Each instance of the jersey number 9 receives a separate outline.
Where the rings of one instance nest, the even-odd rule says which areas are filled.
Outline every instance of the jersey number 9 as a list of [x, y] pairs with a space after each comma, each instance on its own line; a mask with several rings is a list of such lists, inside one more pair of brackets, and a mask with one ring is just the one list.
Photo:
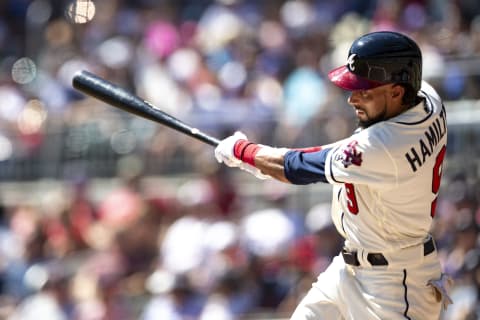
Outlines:
[[[431, 204], [430, 214], [432, 218], [434, 217], [437, 203], [437, 199], [440, 186], [443, 169], [443, 162], [445, 157], [446, 151], [446, 146], [444, 145], [441, 149], [436, 158], [435, 163], [432, 174], [432, 188], [431, 190], [435, 197]], [[351, 214], [357, 215], [359, 211], [358, 205], [355, 193], [354, 185], [350, 183], [345, 183], [345, 192], [347, 199], [347, 208]]]
[[432, 183], [432, 191], [435, 195], [435, 199], [432, 201], [430, 214], [432, 218], [434, 217], [437, 203], [437, 198], [440, 186], [443, 169], [443, 162], [445, 157], [446, 151], [446, 146], [444, 145], [440, 151], [436, 158], [435, 165], [433, 169], [432, 176], [433, 176]]

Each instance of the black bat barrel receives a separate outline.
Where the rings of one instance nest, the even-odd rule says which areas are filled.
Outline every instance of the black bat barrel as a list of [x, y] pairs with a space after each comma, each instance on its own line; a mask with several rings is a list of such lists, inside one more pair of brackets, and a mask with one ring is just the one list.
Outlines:
[[190, 136], [210, 145], [215, 146], [219, 145], [219, 140], [211, 136], [204, 133], [199, 130], [188, 125], [182, 121], [160, 110], [151, 104], [125, 89], [114, 84], [88, 71], [82, 70], [76, 74], [73, 78], [72, 84], [74, 88], [86, 94], [113, 106], [128, 112], [147, 119], [167, 126]]

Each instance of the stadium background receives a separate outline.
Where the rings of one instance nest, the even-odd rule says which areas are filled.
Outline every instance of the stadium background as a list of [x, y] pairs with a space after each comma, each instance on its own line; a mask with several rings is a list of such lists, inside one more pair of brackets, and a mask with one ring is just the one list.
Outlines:
[[328, 219], [330, 187], [322, 185], [299, 187], [256, 180], [248, 174], [216, 165], [212, 148], [178, 133], [124, 113], [73, 91], [70, 80], [76, 70], [86, 69], [135, 92], [163, 110], [221, 139], [239, 128], [255, 141], [281, 146], [300, 147], [327, 143], [348, 135], [356, 124], [344, 94], [325, 80], [326, 71], [345, 61], [348, 46], [355, 37], [372, 30], [397, 30], [415, 37], [424, 53], [424, 78], [432, 83], [444, 98], [448, 112], [449, 144], [434, 230], [443, 266], [456, 279], [452, 294], [455, 304], [444, 314], [444, 319], [479, 319], [480, 255], [479, 245], [480, 205], [479, 162], [480, 142], [480, 4], [473, 0], [351, 1], [157, 0], [67, 1], [57, 0], [1, 0], [0, 5], [0, 319], [278, 319], [287, 317], [317, 274], [324, 269], [341, 244]]

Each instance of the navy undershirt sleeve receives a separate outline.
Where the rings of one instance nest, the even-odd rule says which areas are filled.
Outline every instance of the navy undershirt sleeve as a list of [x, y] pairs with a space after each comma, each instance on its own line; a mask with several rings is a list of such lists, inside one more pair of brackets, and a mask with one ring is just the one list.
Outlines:
[[302, 185], [320, 182], [328, 183], [325, 174], [325, 164], [327, 155], [331, 148], [327, 148], [316, 152], [311, 152], [311, 153], [292, 150], [286, 153], [284, 157], [284, 169], [285, 177], [293, 184]]

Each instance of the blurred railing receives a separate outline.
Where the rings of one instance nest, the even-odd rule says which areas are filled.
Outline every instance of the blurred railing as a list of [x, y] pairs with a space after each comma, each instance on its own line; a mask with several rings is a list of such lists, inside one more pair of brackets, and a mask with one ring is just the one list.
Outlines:
[[[40, 179], [70, 179], [94, 177], [99, 178], [117, 177], [122, 167], [138, 165], [144, 176], [190, 174], [196, 171], [195, 164], [201, 152], [209, 152], [211, 147], [203, 147], [199, 143], [169, 129], [141, 120], [112, 132], [103, 135], [101, 123], [92, 121], [78, 125], [64, 124], [47, 124], [44, 136], [29, 139], [40, 139], [33, 148], [14, 152], [10, 158], [0, 162], [0, 182], [33, 181]], [[465, 166], [469, 161], [475, 162], [476, 155], [480, 154], [480, 101], [460, 100], [445, 103], [448, 111], [449, 140], [448, 157], [452, 159], [459, 157], [463, 159], [461, 165]], [[158, 139], [159, 134], [165, 140], [157, 152], [152, 152], [152, 140]], [[30, 144], [18, 140], [27, 138], [19, 136], [8, 137], [16, 147]], [[301, 134], [314, 137], [320, 135], [311, 126], [308, 131]], [[455, 168], [459, 162], [447, 161], [449, 166]], [[166, 146], [170, 142], [175, 147]], [[195, 150], [189, 155], [191, 147]]]

